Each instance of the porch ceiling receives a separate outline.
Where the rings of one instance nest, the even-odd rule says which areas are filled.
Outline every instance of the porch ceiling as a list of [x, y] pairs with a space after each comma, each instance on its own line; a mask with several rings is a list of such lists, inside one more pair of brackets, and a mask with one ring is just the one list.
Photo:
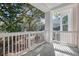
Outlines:
[[63, 4], [64, 3], [29, 3], [32, 5], [44, 12], [50, 11], [50, 10], [59, 6]]

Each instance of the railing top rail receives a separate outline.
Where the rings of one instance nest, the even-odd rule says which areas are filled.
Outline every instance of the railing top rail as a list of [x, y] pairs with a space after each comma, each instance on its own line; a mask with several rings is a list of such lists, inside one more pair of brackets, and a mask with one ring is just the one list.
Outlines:
[[45, 31], [29, 31], [25, 32], [18, 32], [6, 33], [0, 33], [0, 37], [9, 36], [14, 36], [27, 34], [34, 34], [39, 33], [43, 33]]
[[79, 31], [54, 31], [52, 32], [56, 32], [67, 33], [79, 33]]

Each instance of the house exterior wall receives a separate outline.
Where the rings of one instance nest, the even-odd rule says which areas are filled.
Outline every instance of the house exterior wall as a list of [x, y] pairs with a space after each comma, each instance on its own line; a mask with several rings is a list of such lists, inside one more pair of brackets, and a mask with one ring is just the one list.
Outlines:
[[[75, 15], [77, 16], [74, 15], [75, 19], [74, 18], [74, 22], [76, 19], [76, 23], [73, 24], [75, 25], [76, 24], [77, 35], [77, 44], [79, 49], [79, 4], [77, 4], [75, 8], [74, 7], [75, 11], [74, 14], [77, 14]], [[74, 27], [75, 27], [76, 26], [74, 26]]]
[[[66, 5], [62, 7], [60, 7], [52, 11], [58, 11], [56, 12], [64, 13], [64, 11], [71, 10], [67, 13], [71, 14], [69, 16], [68, 31], [70, 32], [63, 32], [65, 33], [60, 32], [60, 38], [61, 42], [66, 43], [72, 44], [78, 47], [79, 47], [79, 33], [78, 35], [79, 27], [79, 4], [68, 4], [70, 5]], [[62, 28], [61, 26], [61, 30], [62, 32]]]

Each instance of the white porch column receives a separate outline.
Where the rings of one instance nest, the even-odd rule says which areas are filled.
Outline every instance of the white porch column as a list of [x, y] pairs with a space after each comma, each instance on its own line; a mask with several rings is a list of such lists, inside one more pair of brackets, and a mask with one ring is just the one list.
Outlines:
[[51, 11], [49, 11], [45, 13], [45, 32], [46, 30], [45, 35], [46, 41], [51, 43], [52, 42], [53, 34], [52, 36], [53, 32], [53, 24], [52, 15]]
[[77, 39], [78, 51], [79, 49], [79, 5], [78, 3], [76, 7], [75, 10], [76, 8], [75, 12], [76, 16], [75, 14], [76, 20], [76, 24], [75, 22], [77, 29]]

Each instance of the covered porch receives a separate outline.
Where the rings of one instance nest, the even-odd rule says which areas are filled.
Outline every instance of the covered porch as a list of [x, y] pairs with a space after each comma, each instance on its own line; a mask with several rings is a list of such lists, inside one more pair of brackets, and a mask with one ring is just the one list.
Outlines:
[[[0, 33], [0, 40], [1, 40], [0, 42], [2, 42], [2, 44], [0, 44], [0, 47], [2, 47], [2, 49], [0, 49], [0, 55], [3, 56], [78, 56], [79, 54], [79, 29], [78, 24], [79, 26], [78, 20], [79, 22], [79, 4], [68, 4], [64, 3], [66, 4], [59, 3], [61, 4], [53, 3], [44, 3], [46, 4], [42, 3], [29, 3], [39, 9], [45, 13], [45, 30], [43, 31], [23, 32], [6, 33]], [[68, 29], [65, 31], [64, 32], [63, 27], [64, 25], [62, 23], [62, 21], [60, 21], [60, 29], [59, 31], [55, 31], [53, 30], [54, 24], [53, 26], [54, 21], [53, 20], [53, 16], [56, 14], [53, 12], [57, 12], [55, 13], [60, 14], [61, 18], [60, 16], [61, 20], [62, 20], [64, 16], [64, 15], [68, 15], [68, 23], [65, 25], [68, 25]], [[6, 41], [7, 39], [7, 43]]]

